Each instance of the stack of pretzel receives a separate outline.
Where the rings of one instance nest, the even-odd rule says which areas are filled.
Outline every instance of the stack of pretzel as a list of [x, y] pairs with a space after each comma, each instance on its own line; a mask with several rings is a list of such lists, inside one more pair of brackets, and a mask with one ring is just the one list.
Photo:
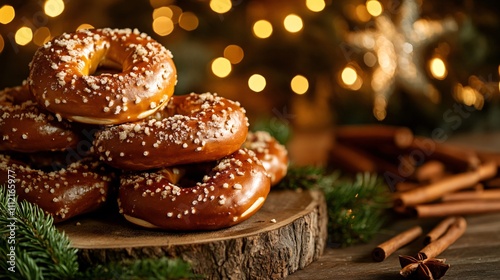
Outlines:
[[98, 209], [109, 200], [116, 184], [119, 212], [130, 222], [145, 227], [172, 230], [212, 230], [231, 226], [246, 220], [261, 208], [272, 186], [285, 176], [288, 164], [287, 150], [266, 132], [250, 132], [245, 110], [239, 103], [211, 93], [174, 95], [174, 88], [177, 81], [176, 69], [169, 51], [146, 34], [131, 29], [93, 29], [66, 33], [48, 42], [36, 52], [30, 65], [30, 75], [24, 85], [0, 91], [0, 134], [3, 139], [0, 145], [0, 178], [14, 187], [19, 199], [36, 203], [58, 222]]

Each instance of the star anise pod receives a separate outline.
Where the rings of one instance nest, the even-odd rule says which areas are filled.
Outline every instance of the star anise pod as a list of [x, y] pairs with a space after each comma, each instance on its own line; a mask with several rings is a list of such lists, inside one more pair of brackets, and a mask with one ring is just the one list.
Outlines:
[[445, 263], [445, 259], [426, 258], [424, 254], [418, 253], [417, 258], [410, 256], [399, 256], [399, 259], [401, 267], [400, 274], [405, 277], [410, 277], [414, 279], [418, 279], [433, 280], [440, 279], [446, 272], [449, 269], [450, 265]]

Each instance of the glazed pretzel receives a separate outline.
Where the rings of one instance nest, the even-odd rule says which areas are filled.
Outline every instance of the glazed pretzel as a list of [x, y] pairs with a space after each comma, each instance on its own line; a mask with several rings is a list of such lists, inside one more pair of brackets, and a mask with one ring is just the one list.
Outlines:
[[152, 172], [131, 173], [122, 177], [119, 192], [119, 203], [120, 211], [128, 221], [143, 227], [173, 230], [212, 230], [228, 227], [243, 222], [261, 208], [270, 190], [270, 179], [263, 167], [252, 151], [244, 149], [240, 149], [234, 153], [213, 163], [210, 169], [199, 182], [188, 182], [185, 187], [178, 184], [182, 179], [184, 173], [190, 174], [193, 166], [174, 168], [167, 168]]
[[[79, 30], [73, 33], [66, 33], [51, 40], [37, 50], [30, 65], [30, 73], [28, 81], [31, 90], [40, 105], [60, 117], [80, 122], [94, 124], [115, 124], [133, 121], [144, 118], [152, 114], [168, 101], [173, 93], [176, 82], [176, 72], [171, 53], [160, 44], [147, 35], [136, 30], [124, 29], [107, 29]], [[107, 67], [118, 70], [119, 73], [102, 73], [98, 75], [93, 75], [99, 67]]]

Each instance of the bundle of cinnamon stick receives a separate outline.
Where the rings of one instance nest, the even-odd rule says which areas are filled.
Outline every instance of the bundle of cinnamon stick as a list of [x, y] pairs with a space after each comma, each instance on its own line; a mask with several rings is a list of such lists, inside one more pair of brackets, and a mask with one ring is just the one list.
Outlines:
[[442, 133], [433, 133], [433, 137], [423, 137], [414, 135], [410, 129], [404, 127], [381, 125], [349, 125], [336, 127], [336, 142], [330, 153], [330, 164], [347, 172], [365, 172], [378, 173], [382, 176], [393, 193], [394, 203], [394, 209], [399, 213], [419, 217], [442, 217], [454, 215], [463, 215], [476, 214], [500, 211], [500, 175], [497, 171], [500, 165], [500, 153], [478, 151], [470, 148], [453, 145], [446, 142], [447, 136]]

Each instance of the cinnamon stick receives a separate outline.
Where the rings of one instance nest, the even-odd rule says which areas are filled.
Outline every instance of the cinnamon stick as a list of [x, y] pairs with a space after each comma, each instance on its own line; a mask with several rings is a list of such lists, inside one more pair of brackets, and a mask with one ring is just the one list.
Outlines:
[[500, 202], [500, 189], [487, 189], [489, 190], [485, 190], [465, 191], [447, 194], [440, 199], [444, 202], [455, 201], [480, 200], [499, 200]]
[[497, 178], [493, 178], [484, 182], [485, 186], [489, 188], [500, 188], [500, 177], [495, 177]]
[[405, 192], [410, 190], [415, 189], [423, 185], [420, 184], [415, 182], [407, 181], [403, 181], [398, 183], [395, 186], [395, 190], [398, 192]]
[[476, 170], [457, 174], [450, 176], [436, 182], [399, 194], [395, 201], [395, 206], [411, 206], [434, 201], [448, 193], [454, 192], [466, 188], [471, 187], [483, 180], [494, 177], [497, 172], [497, 165], [493, 162], [489, 162], [480, 166]]
[[336, 143], [331, 151], [331, 155], [330, 159], [333, 163], [339, 167], [348, 171], [355, 172], [376, 172], [377, 168], [376, 164], [370, 158], [368, 154], [363, 151], [340, 143]]
[[431, 181], [435, 181], [443, 176], [445, 171], [445, 167], [443, 163], [439, 161], [435, 160], [430, 160], [417, 167], [413, 176], [416, 180], [420, 182]]
[[422, 234], [422, 228], [419, 226], [415, 226], [401, 233], [382, 243], [372, 250], [372, 257], [374, 261], [380, 262], [384, 260], [394, 252], [398, 249], [412, 241]]
[[500, 165], [500, 153], [491, 151], [478, 151], [478, 156], [480, 160], [484, 162], [487, 161], [495, 161], [499, 167]]
[[500, 212], [500, 200], [490, 200], [492, 201], [484, 200], [470, 200], [468, 201], [460, 201], [448, 202], [429, 204], [419, 205], [407, 208], [407, 213], [413, 216], [420, 218], [438, 217], [442, 217], [454, 215], [465, 215], [480, 214], [496, 212]]
[[454, 146], [447, 144], [436, 143], [436, 142], [429, 138], [423, 137], [414, 137], [414, 140], [408, 148], [408, 152], [422, 152], [428, 160], [436, 160], [442, 162], [447, 166], [461, 172], [477, 168], [481, 162], [475, 150]]
[[346, 125], [337, 127], [336, 135], [338, 140], [345, 143], [353, 143], [365, 146], [372, 146], [383, 143], [384, 144], [391, 144], [397, 147], [402, 148], [409, 147], [413, 140], [413, 133], [409, 128], [396, 126], [382, 125]]
[[457, 217], [453, 216], [452, 216], [443, 220], [435, 227], [429, 232], [428, 232], [424, 238], [424, 245], [427, 245], [432, 242], [438, 239], [447, 231], [449, 227], [457, 221]]
[[447, 231], [441, 237], [425, 246], [419, 253], [424, 256], [424, 259], [434, 258], [444, 251], [460, 237], [462, 236], [466, 229], [467, 225], [466, 220], [462, 217], [458, 217], [454, 223], [450, 225]]

